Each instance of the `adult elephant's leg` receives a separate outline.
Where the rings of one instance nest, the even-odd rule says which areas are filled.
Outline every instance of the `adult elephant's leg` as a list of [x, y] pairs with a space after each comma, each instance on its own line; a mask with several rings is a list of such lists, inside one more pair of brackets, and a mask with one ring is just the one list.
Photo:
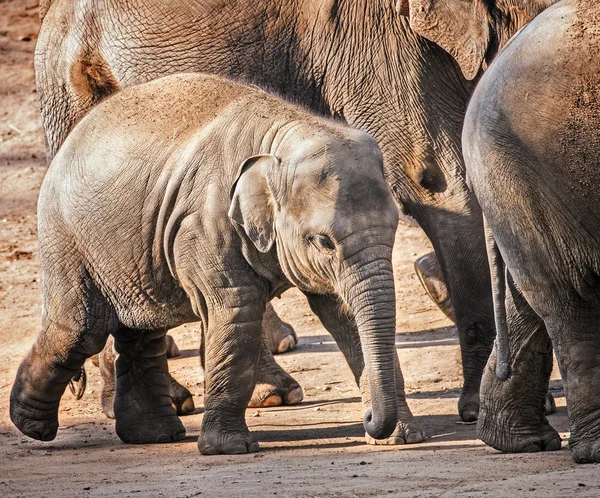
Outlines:
[[487, 444], [501, 451], [508, 452], [530, 452], [561, 449], [561, 438], [547, 421], [544, 410], [546, 399], [548, 382], [552, 368], [552, 345], [543, 321], [531, 308], [523, 296], [515, 287], [509, 274], [507, 281], [506, 309], [507, 313], [510, 375], [504, 382], [496, 378], [497, 347], [496, 343], [484, 372], [481, 387], [481, 402], [478, 423], [478, 435]]
[[586, 301], [579, 294], [581, 287], [577, 287], [568, 298], [560, 301], [562, 305], [558, 310], [547, 317], [548, 330], [553, 342], [564, 385], [571, 432], [569, 444], [573, 459], [578, 463], [589, 463], [600, 462], [600, 385], [598, 381], [600, 377], [600, 314], [597, 300]]
[[[266, 344], [263, 330], [261, 333], [261, 338], [260, 359], [257, 374], [256, 382], [252, 396], [248, 404], [249, 408], [269, 407], [283, 405], [291, 405], [300, 403], [303, 398], [303, 392], [297, 381], [278, 365]], [[206, 370], [205, 359], [205, 334], [201, 333], [200, 356], [202, 370]]]
[[443, 273], [438, 260], [434, 252], [430, 252], [418, 258], [415, 262], [415, 271], [421, 284], [429, 297], [451, 321], [456, 322], [454, 311], [447, 287], [444, 280]]
[[259, 446], [254, 437], [249, 431], [245, 421], [245, 412], [252, 395], [257, 377], [261, 345], [261, 325], [265, 302], [260, 301], [259, 297], [250, 295], [247, 286], [244, 295], [234, 289], [221, 290], [222, 295], [213, 300], [217, 305], [208, 310], [209, 319], [201, 349], [201, 355], [204, 359], [205, 375], [205, 392], [204, 397], [205, 411], [198, 443], [199, 451], [203, 454], [237, 454], [259, 451]]
[[455, 195], [454, 210], [459, 204], [461, 209], [456, 211], [424, 206], [415, 209], [415, 215], [433, 244], [453, 306], [460, 344], [464, 383], [458, 406], [460, 417], [466, 421], [476, 421], [479, 409], [479, 394], [482, 374], [492, 349], [495, 333], [491, 285], [483, 229], [483, 220], [479, 206], [475, 198], [467, 192]]
[[[351, 370], [360, 389], [363, 402], [367, 407], [371, 405], [371, 400], [367, 375], [364, 365], [364, 358], [357, 326], [353, 317], [336, 297], [323, 295], [307, 295], [308, 301], [311, 308], [334, 338], [345, 358]], [[425, 440], [425, 433], [416, 421], [407, 404], [404, 389], [404, 382], [398, 359], [396, 354], [395, 363], [396, 390], [398, 409], [398, 420], [396, 429], [391, 436], [383, 440], [376, 440], [367, 435], [366, 439], [369, 444], [408, 444], [421, 442]]]
[[[434, 252], [430, 252], [420, 257], [415, 261], [415, 270], [420, 281], [423, 287], [430, 298], [451, 321], [456, 322], [454, 311], [443, 276], [441, 268]], [[556, 413], [556, 405], [552, 394], [549, 391], [546, 396], [545, 407], [545, 415]]]
[[267, 304], [262, 324], [263, 330], [263, 342], [272, 354], [278, 354], [286, 352], [293, 349], [297, 344], [297, 336], [292, 326], [281, 320], [271, 303]]
[[291, 405], [300, 403], [303, 398], [303, 392], [297, 381], [281, 368], [276, 362], [271, 352], [265, 343], [265, 333], [263, 329], [259, 365], [256, 384], [250, 401], [247, 407], [264, 407], [284, 405]]
[[114, 333], [116, 350], [119, 355], [116, 361], [116, 389], [114, 407], [116, 422], [116, 432], [120, 439], [127, 443], [157, 443], [181, 440], [185, 437], [185, 430], [172, 405], [167, 360], [167, 343], [165, 339], [166, 330], [135, 330], [127, 328], [122, 328]]
[[19, 367], [10, 397], [10, 417], [18, 429], [29, 437], [45, 441], [54, 439], [58, 429], [58, 410], [61, 397], [72, 378], [79, 375], [86, 359], [100, 352], [105, 345], [108, 335], [117, 323], [113, 310], [97, 289], [83, 268], [71, 271], [65, 276], [60, 269], [58, 275], [54, 275], [52, 263], [47, 255], [46, 260], [44, 291], [44, 313], [41, 332], [32, 348]]

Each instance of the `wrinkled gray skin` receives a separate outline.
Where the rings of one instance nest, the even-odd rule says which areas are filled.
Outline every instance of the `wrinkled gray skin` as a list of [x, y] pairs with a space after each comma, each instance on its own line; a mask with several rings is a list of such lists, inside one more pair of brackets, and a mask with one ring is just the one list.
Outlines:
[[498, 339], [482, 380], [479, 437], [493, 447], [506, 452], [557, 450], [561, 445], [560, 438], [543, 414], [544, 395], [552, 366], [552, 347], [556, 355], [564, 383], [571, 429], [569, 447], [576, 463], [600, 462], [600, 237], [598, 230], [600, 222], [600, 142], [600, 132], [599, 39], [600, 7], [596, 1], [567, 0], [549, 8], [515, 37], [482, 78], [467, 111], [463, 141], [468, 177], [479, 200], [491, 233], [491, 268], [496, 276]]
[[[100, 397], [103, 413], [109, 418], [115, 419], [114, 410], [114, 401], [116, 385], [115, 364], [118, 354], [115, 349], [113, 336], [109, 336], [106, 346], [98, 355], [92, 357], [92, 362], [99, 367], [102, 381], [102, 385], [100, 393]], [[172, 405], [178, 415], [184, 415], [192, 413], [195, 408], [193, 398], [189, 390], [180, 384], [170, 375], [170, 393]], [[165, 335], [166, 349], [166, 357], [170, 359], [181, 355], [179, 349], [170, 335]]]
[[117, 382], [114, 407], [118, 437], [131, 444], [181, 440], [186, 432], [170, 403], [165, 336], [167, 329], [199, 319], [204, 330], [205, 412], [198, 444], [202, 454], [251, 452], [259, 448], [243, 421], [256, 382], [261, 351], [262, 318], [267, 301], [293, 285], [300, 288], [334, 337], [354, 346], [350, 365], [370, 407], [365, 414], [365, 429], [372, 438], [385, 439], [397, 430], [399, 413], [407, 409], [395, 348], [395, 296], [391, 257], [399, 215], [383, 173], [382, 155], [374, 139], [366, 133], [316, 117], [258, 90], [197, 73], [172, 76], [126, 89], [92, 110], [71, 133], [51, 165], [42, 186], [38, 208], [41, 261], [43, 272], [43, 327], [40, 336], [19, 368], [11, 394], [10, 415], [16, 426], [29, 437], [51, 441], [58, 430], [58, 404], [68, 382], [88, 358], [104, 349], [109, 333], [115, 337]]
[[[53, 156], [71, 128], [92, 105], [123, 87], [179, 71], [203, 71], [239, 78], [271, 90], [314, 111], [340, 119], [375, 136], [382, 150], [386, 177], [404, 211], [413, 215], [427, 234], [434, 246], [454, 308], [461, 346], [464, 384], [458, 408], [463, 420], [476, 420], [481, 374], [492, 347], [494, 335], [492, 303], [480, 209], [465, 185], [460, 138], [467, 101], [474, 85], [466, 80], [448, 53], [419, 35], [432, 39], [458, 59], [468, 77], [472, 78], [517, 29], [551, 1], [497, 0], [493, 9], [486, 2], [438, 1], [431, 8], [426, 0], [398, 3], [398, 8], [410, 17], [398, 14], [392, 0], [251, 0], [247, 2], [211, 1], [165, 2], [158, 0], [141, 0], [74, 3], [70, 0], [54, 0], [43, 22], [35, 55], [36, 77], [49, 156]], [[423, 22], [422, 11], [435, 23]], [[474, 6], [465, 12], [465, 3]]]

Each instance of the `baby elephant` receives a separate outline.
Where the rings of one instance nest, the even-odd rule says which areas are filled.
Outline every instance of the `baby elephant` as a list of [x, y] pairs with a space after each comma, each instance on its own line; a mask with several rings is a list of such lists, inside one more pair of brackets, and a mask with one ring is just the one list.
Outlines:
[[395, 354], [395, 300], [391, 256], [399, 214], [383, 174], [382, 156], [375, 140], [365, 133], [311, 115], [266, 93], [212, 76], [192, 74], [167, 77], [121, 91], [92, 110], [71, 133], [51, 165], [41, 188], [38, 210], [41, 259], [43, 271], [43, 330], [18, 370], [10, 401], [11, 419], [23, 433], [38, 440], [53, 440], [58, 430], [58, 405], [66, 386], [87, 358], [101, 351], [111, 333], [117, 353], [114, 411], [118, 436], [126, 443], [150, 443], [182, 440], [186, 432], [170, 402], [165, 331], [186, 322], [201, 321], [204, 332], [205, 410], [198, 446], [202, 454], [253, 452], [259, 448], [243, 419], [256, 382], [261, 346], [261, 322], [267, 301], [294, 285], [301, 289], [344, 351], [360, 384], [367, 383], [371, 408], [366, 411], [364, 427], [370, 436], [380, 440], [393, 434], [402, 412], [409, 426], [412, 415], [402, 403], [402, 381]]

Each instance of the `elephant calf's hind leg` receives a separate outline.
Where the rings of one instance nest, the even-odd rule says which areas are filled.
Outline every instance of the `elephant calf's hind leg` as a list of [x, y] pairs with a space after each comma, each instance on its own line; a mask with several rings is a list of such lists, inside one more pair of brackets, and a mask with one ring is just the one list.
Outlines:
[[116, 361], [116, 392], [114, 404], [117, 435], [126, 443], [160, 443], [182, 440], [185, 436], [185, 430], [171, 403], [170, 381], [166, 356], [167, 348], [164, 330], [152, 331], [142, 331], [123, 328], [115, 334], [115, 347], [119, 355]]
[[[114, 317], [108, 305], [92, 283], [88, 281], [84, 286], [80, 279], [75, 285], [70, 281], [61, 282], [60, 278], [52, 279], [52, 271], [48, 269], [46, 277], [48, 281], [47, 286], [52, 287], [56, 298], [45, 296], [44, 303], [46, 310], [43, 320], [42, 331], [28, 354], [19, 367], [10, 397], [10, 417], [18, 429], [29, 437], [45, 441], [54, 439], [58, 429], [58, 410], [61, 397], [72, 378], [79, 374], [86, 359], [101, 351], [104, 346]], [[75, 276], [85, 280], [85, 275]]]

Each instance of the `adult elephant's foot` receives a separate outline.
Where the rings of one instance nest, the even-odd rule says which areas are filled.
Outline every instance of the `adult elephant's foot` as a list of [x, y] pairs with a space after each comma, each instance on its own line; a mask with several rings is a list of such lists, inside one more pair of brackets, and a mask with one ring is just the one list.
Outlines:
[[478, 419], [480, 401], [479, 400], [479, 392], [470, 390], [465, 387], [463, 390], [459, 399], [458, 408], [461, 419], [465, 422], [476, 422]]
[[204, 415], [201, 432], [198, 441], [198, 448], [201, 454], [205, 455], [226, 454], [242, 454], [256, 452], [260, 449], [258, 443], [248, 429], [245, 422], [233, 424], [227, 424], [223, 417], [214, 410], [208, 410]]
[[398, 422], [395, 431], [388, 438], [380, 440], [373, 438], [365, 432], [365, 437], [367, 444], [374, 445], [395, 445], [414, 444], [424, 442], [426, 439], [426, 434], [415, 421], [410, 422]]
[[430, 298], [451, 321], [456, 322], [454, 310], [443, 276], [441, 268], [434, 252], [432, 252], [419, 257], [415, 262], [414, 267], [420, 282]]
[[131, 331], [120, 333], [115, 342], [115, 346], [120, 355], [116, 361], [116, 393], [114, 403], [114, 410], [116, 421], [116, 433], [123, 442], [135, 444], [165, 443], [184, 439], [186, 432], [171, 403], [170, 386], [166, 354], [166, 341], [159, 331]]
[[186, 415], [191, 413], [195, 410], [195, 406], [192, 395], [188, 389], [179, 383], [169, 374], [170, 382], [170, 393], [173, 407], [178, 415]]
[[573, 460], [577, 463], [581, 464], [590, 463], [600, 463], [600, 439], [593, 440], [585, 439], [579, 439], [572, 436], [569, 440], [569, 446]]
[[556, 404], [553, 396], [549, 391], [546, 395], [544, 409], [545, 415], [549, 415], [555, 413], [556, 413]]
[[279, 406], [280, 405], [292, 405], [300, 403], [303, 399], [303, 393], [302, 389], [296, 381], [276, 363], [270, 351], [263, 346], [261, 356], [256, 385], [254, 389], [252, 397], [248, 405], [251, 408]]
[[262, 322], [262, 326], [263, 342], [272, 354], [281, 354], [293, 349], [297, 344], [297, 336], [292, 326], [287, 323], [282, 321], [273, 308], [271, 303], [267, 303]]
[[484, 442], [490, 446], [502, 452], [513, 453], [548, 451], [555, 451], [561, 448], [561, 440], [560, 436], [556, 430], [552, 428], [545, 418], [537, 425], [531, 425], [511, 424], [504, 420], [499, 420], [499, 417], [481, 413], [478, 423], [478, 437]]
[[167, 334], [165, 337], [165, 339], [167, 346], [167, 353], [166, 351], [167, 358], [173, 358], [178, 357], [182, 354], [181, 353], [173, 337]]

